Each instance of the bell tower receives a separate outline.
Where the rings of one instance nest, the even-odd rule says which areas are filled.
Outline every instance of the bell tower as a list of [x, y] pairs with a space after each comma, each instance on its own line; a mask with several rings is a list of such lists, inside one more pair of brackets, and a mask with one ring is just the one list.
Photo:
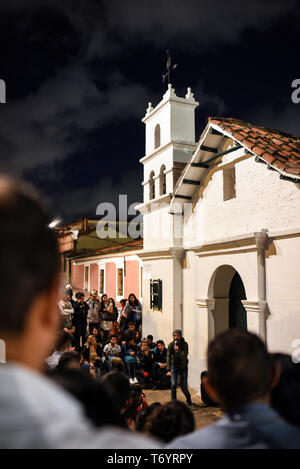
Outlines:
[[187, 89], [187, 93], [184, 98], [178, 97], [173, 89], [170, 83], [167, 90], [159, 104], [154, 109], [151, 102], [149, 103], [146, 114], [142, 120], [145, 124], [146, 128], [146, 136], [145, 155], [140, 161], [144, 166], [144, 203], [160, 198], [165, 195], [172, 194], [176, 182], [183, 168], [189, 159], [195, 148], [195, 109], [199, 104], [195, 99], [190, 87]]
[[[143, 261], [143, 312], [143, 334], [148, 333], [156, 327], [158, 336], [163, 337], [167, 340], [166, 331], [182, 327], [182, 274], [184, 253], [181, 236], [176, 236], [175, 221], [175, 216], [169, 213], [171, 199], [177, 180], [196, 147], [195, 136], [195, 108], [199, 105], [189, 87], [185, 97], [178, 97], [170, 83], [160, 102], [154, 108], [150, 102], [142, 121], [145, 125], [146, 135], [145, 155], [140, 161], [144, 167], [144, 179], [142, 183], [144, 191], [143, 203], [136, 207], [143, 215], [143, 249], [138, 255]], [[159, 304], [154, 303], [159, 297]]]
[[146, 249], [154, 244], [158, 247], [171, 246], [177, 243], [174, 239], [173, 230], [173, 215], [169, 214], [169, 206], [175, 185], [183, 169], [190, 158], [196, 147], [195, 136], [195, 109], [199, 104], [194, 98], [191, 88], [188, 88], [185, 97], [178, 97], [175, 92], [170, 83], [161, 101], [153, 109], [152, 102], [148, 104], [146, 114], [142, 120], [145, 125], [145, 156], [139, 160], [144, 165], [143, 196], [143, 203], [136, 207], [143, 215], [144, 245]]

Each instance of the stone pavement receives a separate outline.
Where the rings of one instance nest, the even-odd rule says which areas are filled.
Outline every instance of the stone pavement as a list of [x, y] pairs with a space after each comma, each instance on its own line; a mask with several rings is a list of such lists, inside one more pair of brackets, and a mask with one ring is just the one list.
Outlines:
[[[201, 399], [197, 394], [197, 391], [189, 388], [193, 404], [191, 408], [193, 412], [195, 418], [196, 426], [196, 430], [207, 425], [215, 422], [222, 416], [222, 412], [220, 408], [216, 407], [208, 407], [204, 405]], [[156, 402], [165, 403], [171, 400], [171, 390], [155, 390], [145, 389], [144, 392], [146, 396], [146, 399], [149, 404]], [[185, 398], [180, 388], [178, 386], [177, 391], [177, 398], [185, 403]]]

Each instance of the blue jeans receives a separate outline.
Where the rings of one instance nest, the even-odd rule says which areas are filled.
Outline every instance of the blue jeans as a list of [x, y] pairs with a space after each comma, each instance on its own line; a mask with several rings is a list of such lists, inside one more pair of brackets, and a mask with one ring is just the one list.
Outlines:
[[108, 363], [109, 371], [112, 371], [112, 362], [115, 357], [113, 356], [108, 356]]
[[185, 366], [187, 367], [181, 369], [174, 367], [171, 368], [171, 398], [172, 400], [176, 400], [176, 391], [178, 379], [178, 376], [180, 376], [180, 383], [181, 389], [186, 398], [187, 401], [190, 401], [191, 399], [190, 393], [189, 393], [187, 385], [188, 373], [188, 366]]
[[128, 375], [128, 377], [134, 379], [136, 376], [136, 363], [128, 363], [126, 362], [127, 371]]

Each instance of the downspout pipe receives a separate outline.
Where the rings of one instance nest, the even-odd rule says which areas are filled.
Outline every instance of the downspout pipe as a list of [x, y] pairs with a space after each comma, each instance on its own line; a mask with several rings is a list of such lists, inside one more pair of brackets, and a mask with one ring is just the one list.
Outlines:
[[268, 237], [266, 228], [260, 231], [262, 232], [255, 233], [255, 238], [257, 250], [257, 270], [258, 292], [258, 301], [259, 323], [259, 336], [266, 344], [267, 340], [266, 321], [267, 312], [266, 289], [266, 258], [265, 254], [267, 245], [267, 241]]

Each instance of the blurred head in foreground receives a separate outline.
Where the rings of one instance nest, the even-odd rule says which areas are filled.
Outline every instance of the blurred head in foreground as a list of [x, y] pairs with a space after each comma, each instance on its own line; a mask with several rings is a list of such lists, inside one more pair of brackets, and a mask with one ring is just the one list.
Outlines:
[[145, 425], [145, 431], [166, 443], [167, 443], [180, 436], [193, 432], [195, 428], [195, 421], [194, 416], [190, 408], [183, 402], [174, 400], [157, 407], [154, 409]]
[[93, 423], [97, 427], [104, 425], [115, 425], [122, 426], [122, 421], [119, 414], [112, 397], [103, 384], [93, 378], [89, 373], [85, 373], [83, 369], [68, 367], [56, 367], [58, 368], [48, 375], [58, 384], [80, 401], [83, 406], [86, 415]]
[[288, 422], [296, 426], [300, 427], [300, 404], [299, 400], [300, 392], [300, 362], [293, 361], [290, 355], [279, 353], [270, 354], [272, 361], [279, 364], [281, 370], [280, 379], [276, 387], [271, 391], [271, 405], [280, 415], [283, 418]]
[[269, 395], [272, 388], [277, 384], [280, 372], [278, 367], [274, 365], [265, 345], [261, 339], [254, 334], [244, 330], [235, 329], [231, 329], [218, 335], [208, 346], [208, 376], [203, 378], [205, 388], [210, 397], [221, 406], [224, 410], [228, 411], [236, 407], [251, 402], [258, 401], [269, 403]]
[[49, 228], [50, 219], [47, 212], [31, 188], [24, 185], [18, 181], [2, 176], [0, 180], [0, 285], [5, 294], [2, 298], [0, 316], [0, 337], [6, 341], [6, 360], [18, 362], [38, 370], [42, 369], [44, 360], [51, 350], [55, 339], [60, 319], [57, 307], [59, 288], [59, 271], [60, 265], [56, 238], [53, 230]]

